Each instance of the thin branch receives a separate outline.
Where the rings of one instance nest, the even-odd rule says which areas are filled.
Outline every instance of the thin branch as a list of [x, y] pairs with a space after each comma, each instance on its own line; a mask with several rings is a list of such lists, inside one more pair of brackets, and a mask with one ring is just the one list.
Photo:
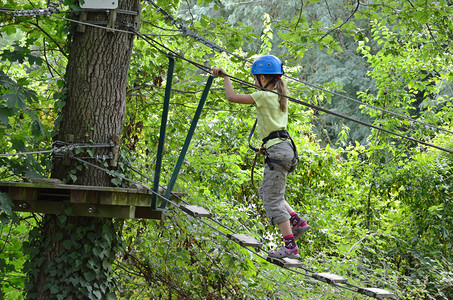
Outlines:
[[4, 241], [3, 247], [1, 248], [0, 253], [2, 253], [3, 252], [5, 248], [7, 243], [11, 244], [8, 241], [10, 235], [11, 235], [13, 224], [11, 224], [8, 232]]
[[46, 45], [46, 41], [44, 37], [43, 39], [43, 50], [45, 61], [52, 78], [54, 77], [52, 70], [60, 77], [63, 77], [59, 73], [49, 62], [47, 56]]
[[351, 15], [339, 26], [330, 30], [321, 37], [317, 42], [319, 43], [321, 41], [332, 32], [336, 30], [337, 30], [343, 26], [347, 23], [349, 22], [349, 21], [354, 15], [358, 10], [360, 5], [360, 0], [358, 0], [355, 8]]
[[300, 12], [299, 13], [298, 19], [294, 27], [295, 30], [298, 26], [300, 22], [302, 17], [303, 7], [304, 5], [303, 0], [301, 0]]
[[59, 44], [54, 40], [52, 36], [45, 31], [38, 23], [39, 22], [34, 23], [30, 22], [30, 24], [34, 25], [46, 35], [49, 39], [53, 41], [63, 55], [67, 58], [68, 58], [68, 56]]
[[326, 6], [327, 6], [327, 8], [329, 15], [332, 19], [334, 19], [333, 14], [332, 16], [331, 11], [328, 3], [327, 0], [324, 1]]

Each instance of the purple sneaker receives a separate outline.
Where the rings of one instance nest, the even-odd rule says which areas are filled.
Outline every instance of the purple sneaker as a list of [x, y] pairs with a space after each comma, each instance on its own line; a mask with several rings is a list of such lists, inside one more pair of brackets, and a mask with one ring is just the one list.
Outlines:
[[294, 236], [295, 241], [296, 240], [299, 238], [307, 231], [311, 228], [307, 223], [305, 220], [301, 220], [297, 225], [291, 228]]
[[270, 251], [268, 256], [274, 258], [281, 258], [279, 259], [286, 258], [291, 258], [296, 259], [300, 258], [299, 252], [299, 248], [296, 246], [292, 249], [286, 248], [286, 246], [283, 246], [282, 248], [275, 250]]

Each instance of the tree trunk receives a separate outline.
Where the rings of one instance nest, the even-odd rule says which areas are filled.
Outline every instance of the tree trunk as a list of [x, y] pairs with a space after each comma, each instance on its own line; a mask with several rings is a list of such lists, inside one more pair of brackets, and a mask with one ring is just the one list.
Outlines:
[[[116, 286], [112, 277], [112, 265], [120, 248], [120, 241], [118, 229], [119, 221], [85, 217], [68, 217], [69, 211], [58, 215], [46, 215], [39, 227], [31, 232], [28, 248], [29, 259], [26, 264], [25, 269], [28, 273], [26, 290], [28, 299], [106, 299], [115, 298], [114, 293]], [[60, 114], [56, 127], [57, 133], [56, 140], [72, 143], [109, 143], [115, 135], [121, 136], [125, 113], [127, 76], [134, 38], [133, 34], [110, 32], [104, 29], [87, 26], [84, 31], [75, 31], [72, 39], [66, 77], [66, 103]], [[111, 178], [106, 172], [90, 166], [85, 166], [76, 172], [70, 171], [82, 164], [73, 160], [68, 165], [61, 159], [54, 159], [53, 177], [73, 184], [99, 186], [111, 186]], [[138, 0], [119, 0], [119, 9], [138, 11]], [[107, 13], [88, 13], [87, 21], [108, 21]], [[133, 22], [133, 16], [125, 14], [117, 14], [117, 21]], [[95, 148], [95, 155], [109, 154], [110, 148]], [[80, 155], [89, 156], [86, 152]], [[94, 159], [89, 163], [96, 163]]]

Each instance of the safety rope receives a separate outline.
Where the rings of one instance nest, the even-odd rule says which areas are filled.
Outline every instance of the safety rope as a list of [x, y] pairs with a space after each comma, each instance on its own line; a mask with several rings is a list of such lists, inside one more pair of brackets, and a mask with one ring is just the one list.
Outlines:
[[[253, 62], [243, 57], [230, 52], [211, 41], [201, 36], [197, 33], [191, 30], [187, 30], [187, 25], [180, 21], [173, 18], [170, 14], [160, 7], [152, 0], [146, 0], [145, 2], [151, 4], [155, 7], [157, 11], [164, 15], [165, 19], [168, 19], [174, 25], [184, 34], [194, 39], [208, 47], [220, 53], [224, 52], [241, 60], [252, 64]], [[453, 131], [440, 127], [400, 114], [394, 112], [387, 109], [375, 106], [372, 105], [353, 98], [349, 96], [338, 93], [296, 78], [290, 76], [286, 74], [283, 74], [284, 77], [297, 82], [301, 83], [310, 87], [342, 98], [365, 106], [369, 108], [381, 111], [398, 117], [406, 120], [412, 122], [424, 125], [437, 130], [447, 132], [453, 134]]]
[[[267, 91], [286, 98], [290, 101], [313, 109], [319, 111], [333, 115], [377, 130], [385, 132], [389, 134], [397, 136], [403, 139], [406, 139], [419, 144], [430, 147], [435, 148], [439, 150], [453, 154], [453, 150], [442, 147], [429, 143], [398, 133], [360, 120], [332, 111], [326, 109], [321, 107], [292, 97], [287, 95], [284, 95], [276, 91], [261, 87], [255, 85], [233, 76], [228, 75], [232, 81], [233, 81], [251, 88], [260, 89]], [[165, 54], [167, 53], [158, 47], [164, 48], [167, 51], [171, 52], [174, 56], [183, 60], [189, 63], [210, 74], [211, 72], [211, 68], [198, 63], [186, 58], [182, 55], [172, 50], [164, 45], [149, 37], [143, 35], [138, 32], [135, 32], [136, 35], [140, 37], [144, 40], [149, 44], [162, 53]], [[153, 45], [153, 43], [159, 45], [159, 47]]]

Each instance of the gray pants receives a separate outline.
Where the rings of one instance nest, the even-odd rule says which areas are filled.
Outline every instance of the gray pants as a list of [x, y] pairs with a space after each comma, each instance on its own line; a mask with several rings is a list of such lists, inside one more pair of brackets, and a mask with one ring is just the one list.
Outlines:
[[286, 180], [288, 175], [288, 170], [297, 163], [291, 143], [292, 142], [287, 141], [272, 146], [266, 150], [269, 158], [279, 160], [279, 164], [273, 163], [266, 163], [265, 166], [262, 183], [259, 189], [259, 196], [262, 201], [271, 225], [279, 224], [290, 219], [290, 216], [284, 205], [285, 201]]

